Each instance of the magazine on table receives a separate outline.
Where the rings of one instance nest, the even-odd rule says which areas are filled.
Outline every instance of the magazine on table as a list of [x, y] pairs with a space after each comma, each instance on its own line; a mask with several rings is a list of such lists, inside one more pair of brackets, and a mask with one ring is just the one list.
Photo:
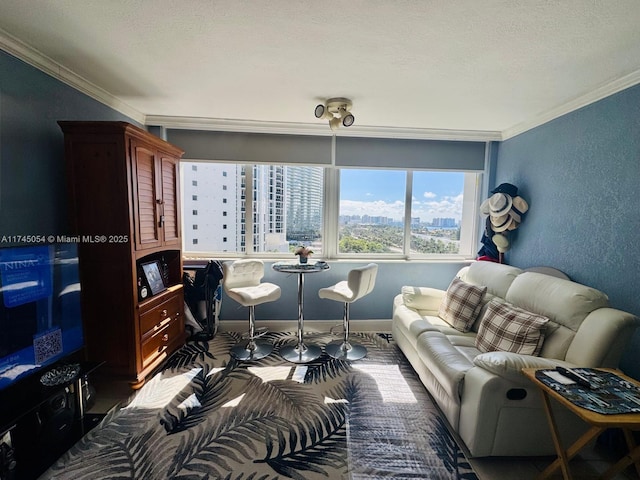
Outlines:
[[602, 414], [613, 414], [640, 413], [640, 387], [612, 372], [589, 368], [580, 368], [564, 369], [560, 367], [556, 369], [544, 369], [536, 371], [535, 375], [537, 379], [579, 407]]

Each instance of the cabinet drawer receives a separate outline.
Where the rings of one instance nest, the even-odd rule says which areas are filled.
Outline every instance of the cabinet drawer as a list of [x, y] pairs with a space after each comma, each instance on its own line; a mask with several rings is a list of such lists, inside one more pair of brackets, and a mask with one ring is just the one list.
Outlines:
[[183, 301], [181, 295], [175, 295], [149, 311], [140, 313], [140, 333], [143, 338], [162, 328], [171, 320], [182, 321]]
[[142, 367], [145, 368], [155, 360], [159, 356], [163, 354], [168, 355], [173, 352], [175, 345], [181, 345], [184, 339], [184, 333], [182, 321], [174, 319], [160, 329], [156, 331], [149, 337], [142, 341], [141, 349], [142, 357]]

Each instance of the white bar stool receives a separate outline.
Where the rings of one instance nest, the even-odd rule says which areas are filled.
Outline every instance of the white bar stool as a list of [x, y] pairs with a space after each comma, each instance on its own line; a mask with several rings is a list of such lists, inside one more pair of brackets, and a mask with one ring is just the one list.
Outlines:
[[349, 333], [349, 310], [350, 304], [370, 293], [374, 288], [378, 267], [376, 263], [371, 263], [365, 266], [353, 269], [349, 272], [347, 280], [338, 283], [330, 287], [319, 289], [319, 296], [320, 298], [344, 302], [343, 329], [343, 340], [330, 342], [325, 348], [326, 353], [335, 359], [357, 360], [366, 356], [368, 350], [364, 346], [357, 344], [353, 344], [348, 341]]
[[266, 342], [255, 341], [266, 333], [266, 328], [256, 335], [255, 322], [255, 306], [261, 304], [277, 300], [281, 294], [280, 286], [266, 282], [260, 282], [264, 275], [264, 264], [261, 260], [249, 259], [223, 263], [223, 287], [228, 296], [243, 306], [249, 307], [249, 331], [247, 335], [248, 341], [240, 343], [231, 349], [231, 355], [239, 360], [257, 360], [267, 356], [273, 351], [273, 345]]

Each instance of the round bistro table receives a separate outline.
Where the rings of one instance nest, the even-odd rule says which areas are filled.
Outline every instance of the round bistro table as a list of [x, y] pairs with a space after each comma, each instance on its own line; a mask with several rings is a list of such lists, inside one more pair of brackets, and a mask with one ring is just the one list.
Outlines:
[[324, 262], [310, 263], [299, 263], [277, 262], [271, 266], [276, 271], [281, 273], [298, 274], [298, 312], [297, 335], [297, 343], [294, 345], [287, 345], [280, 350], [280, 355], [286, 360], [295, 363], [305, 363], [313, 361], [320, 357], [322, 353], [322, 348], [316, 345], [304, 343], [304, 317], [303, 313], [304, 299], [304, 274], [321, 272], [330, 268], [328, 264]]

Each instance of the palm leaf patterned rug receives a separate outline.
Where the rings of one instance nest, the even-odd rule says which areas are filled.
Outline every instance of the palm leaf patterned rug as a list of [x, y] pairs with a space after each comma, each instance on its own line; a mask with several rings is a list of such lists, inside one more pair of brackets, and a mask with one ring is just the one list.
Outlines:
[[[236, 333], [220, 333], [208, 342], [190, 342], [172, 356], [165, 367], [127, 401], [113, 410], [92, 430], [43, 475], [40, 479], [186, 479], [270, 480], [290, 478], [300, 480], [325, 479], [478, 479], [444, 424], [423, 385], [389, 334], [353, 333], [354, 340], [365, 345], [370, 353], [364, 359], [353, 362], [333, 359], [324, 354], [316, 361], [301, 365], [289, 363], [278, 355], [279, 348], [296, 341], [295, 333], [270, 333], [262, 338], [274, 343], [274, 353], [259, 361], [239, 362], [230, 357], [229, 350], [240, 338]], [[337, 337], [321, 333], [305, 333], [305, 342], [325, 345]]]

